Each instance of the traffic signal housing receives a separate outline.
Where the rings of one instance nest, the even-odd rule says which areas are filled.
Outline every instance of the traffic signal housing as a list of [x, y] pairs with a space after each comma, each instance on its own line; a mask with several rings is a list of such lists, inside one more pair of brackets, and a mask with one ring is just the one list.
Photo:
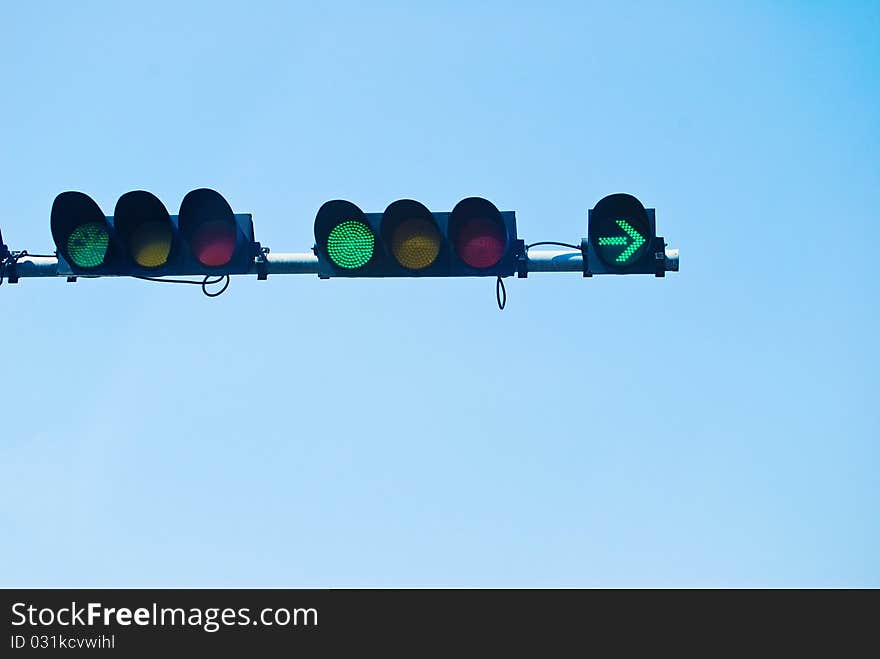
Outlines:
[[170, 215], [161, 201], [151, 193], [144, 191], [131, 191], [119, 198], [112, 216], [105, 216], [96, 202], [82, 192], [68, 191], [57, 196], [52, 206], [51, 227], [59, 259], [59, 273], [71, 275], [123, 275], [159, 277], [163, 276], [243, 274], [251, 271], [260, 246], [255, 241], [251, 214], [235, 214], [224, 198], [214, 190], [203, 188], [189, 192], [184, 198], [178, 215]]
[[318, 211], [314, 224], [315, 242], [314, 251], [319, 260], [318, 273], [321, 278], [342, 277], [396, 277], [509, 276], [515, 273], [525, 258], [523, 242], [517, 238], [515, 212], [501, 210], [484, 198], [472, 197], [460, 201], [451, 212], [433, 212], [418, 201], [407, 199], [398, 200], [389, 205], [383, 213], [365, 213], [351, 201], [335, 200], [326, 202]]
[[646, 209], [636, 197], [625, 193], [617, 193], [602, 198], [588, 214], [588, 237], [582, 240], [581, 249], [583, 254], [584, 276], [591, 276], [595, 274], [652, 274], [662, 278], [666, 271], [664, 238], [656, 236], [655, 209]]

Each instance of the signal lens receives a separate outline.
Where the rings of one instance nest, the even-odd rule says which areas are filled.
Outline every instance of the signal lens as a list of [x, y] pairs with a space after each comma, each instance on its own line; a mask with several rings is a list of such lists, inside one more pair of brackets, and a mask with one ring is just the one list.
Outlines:
[[70, 234], [67, 240], [67, 252], [76, 267], [87, 268], [93, 268], [101, 265], [105, 260], [109, 244], [109, 234], [105, 225], [95, 222], [87, 222], [76, 227]]
[[397, 261], [404, 267], [414, 270], [419, 270], [429, 267], [436, 259], [440, 250], [441, 237], [437, 228], [433, 222], [423, 218], [413, 218], [400, 222], [393, 232], [392, 237], [392, 251]]
[[372, 231], [369, 226], [359, 221], [349, 220], [336, 225], [330, 232], [327, 239], [327, 252], [329, 257], [337, 266], [348, 269], [355, 269], [365, 266], [373, 256], [375, 244], [375, 239]]
[[466, 221], [459, 231], [456, 237], [456, 251], [463, 262], [472, 268], [483, 269], [493, 267], [500, 261], [504, 254], [506, 245], [506, 238], [504, 228], [496, 222], [486, 218], [477, 217]]
[[236, 245], [236, 227], [225, 220], [208, 220], [198, 225], [193, 233], [192, 244], [193, 253], [199, 262], [206, 267], [220, 267], [229, 263], [232, 259]]
[[167, 263], [172, 244], [172, 231], [167, 222], [155, 221], [148, 221], [142, 223], [133, 230], [129, 242], [129, 247], [133, 258], [138, 265], [147, 268], [154, 268]]

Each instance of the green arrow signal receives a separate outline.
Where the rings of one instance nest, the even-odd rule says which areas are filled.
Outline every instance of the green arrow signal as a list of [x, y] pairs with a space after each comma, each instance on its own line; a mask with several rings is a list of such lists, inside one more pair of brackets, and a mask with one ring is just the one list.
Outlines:
[[[597, 238], [599, 246], [626, 246], [626, 248], [617, 256], [616, 261], [619, 263], [624, 263], [632, 257], [635, 253], [646, 241], [645, 237], [643, 236], [624, 219], [619, 219], [615, 222], [630, 237], [624, 236], [606, 236]], [[627, 243], [630, 238], [632, 241], [627, 247]]]

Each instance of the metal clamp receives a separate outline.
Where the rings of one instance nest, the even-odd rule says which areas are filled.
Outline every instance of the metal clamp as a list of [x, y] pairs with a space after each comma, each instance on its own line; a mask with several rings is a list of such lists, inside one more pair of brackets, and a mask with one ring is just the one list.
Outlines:
[[515, 267], [518, 278], [527, 278], [528, 274], [528, 260], [524, 240], [521, 239], [514, 242], [514, 251], [513, 255], [515, 262]]
[[589, 260], [588, 256], [589, 252], [589, 238], [585, 237], [581, 239], [582, 268], [583, 277], [585, 278], [594, 276], [589, 267]]
[[15, 284], [19, 283], [19, 278], [16, 265], [18, 260], [24, 253], [12, 253], [5, 244], [0, 246], [0, 279], [5, 276], [9, 284]]
[[270, 248], [263, 248], [258, 241], [255, 245], [257, 252], [255, 260], [257, 272], [257, 277], [258, 281], [263, 281], [268, 279], [268, 261], [267, 256], [270, 252]]

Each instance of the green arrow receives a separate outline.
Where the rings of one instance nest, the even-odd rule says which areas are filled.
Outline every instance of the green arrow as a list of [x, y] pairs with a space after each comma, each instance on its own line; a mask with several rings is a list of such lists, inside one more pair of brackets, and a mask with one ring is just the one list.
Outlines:
[[[618, 256], [615, 260], [619, 263], [624, 263], [645, 243], [646, 239], [624, 219], [619, 219], [615, 221], [621, 229], [626, 232], [632, 241]], [[606, 236], [597, 238], [599, 246], [626, 246], [628, 241], [627, 236]]]

